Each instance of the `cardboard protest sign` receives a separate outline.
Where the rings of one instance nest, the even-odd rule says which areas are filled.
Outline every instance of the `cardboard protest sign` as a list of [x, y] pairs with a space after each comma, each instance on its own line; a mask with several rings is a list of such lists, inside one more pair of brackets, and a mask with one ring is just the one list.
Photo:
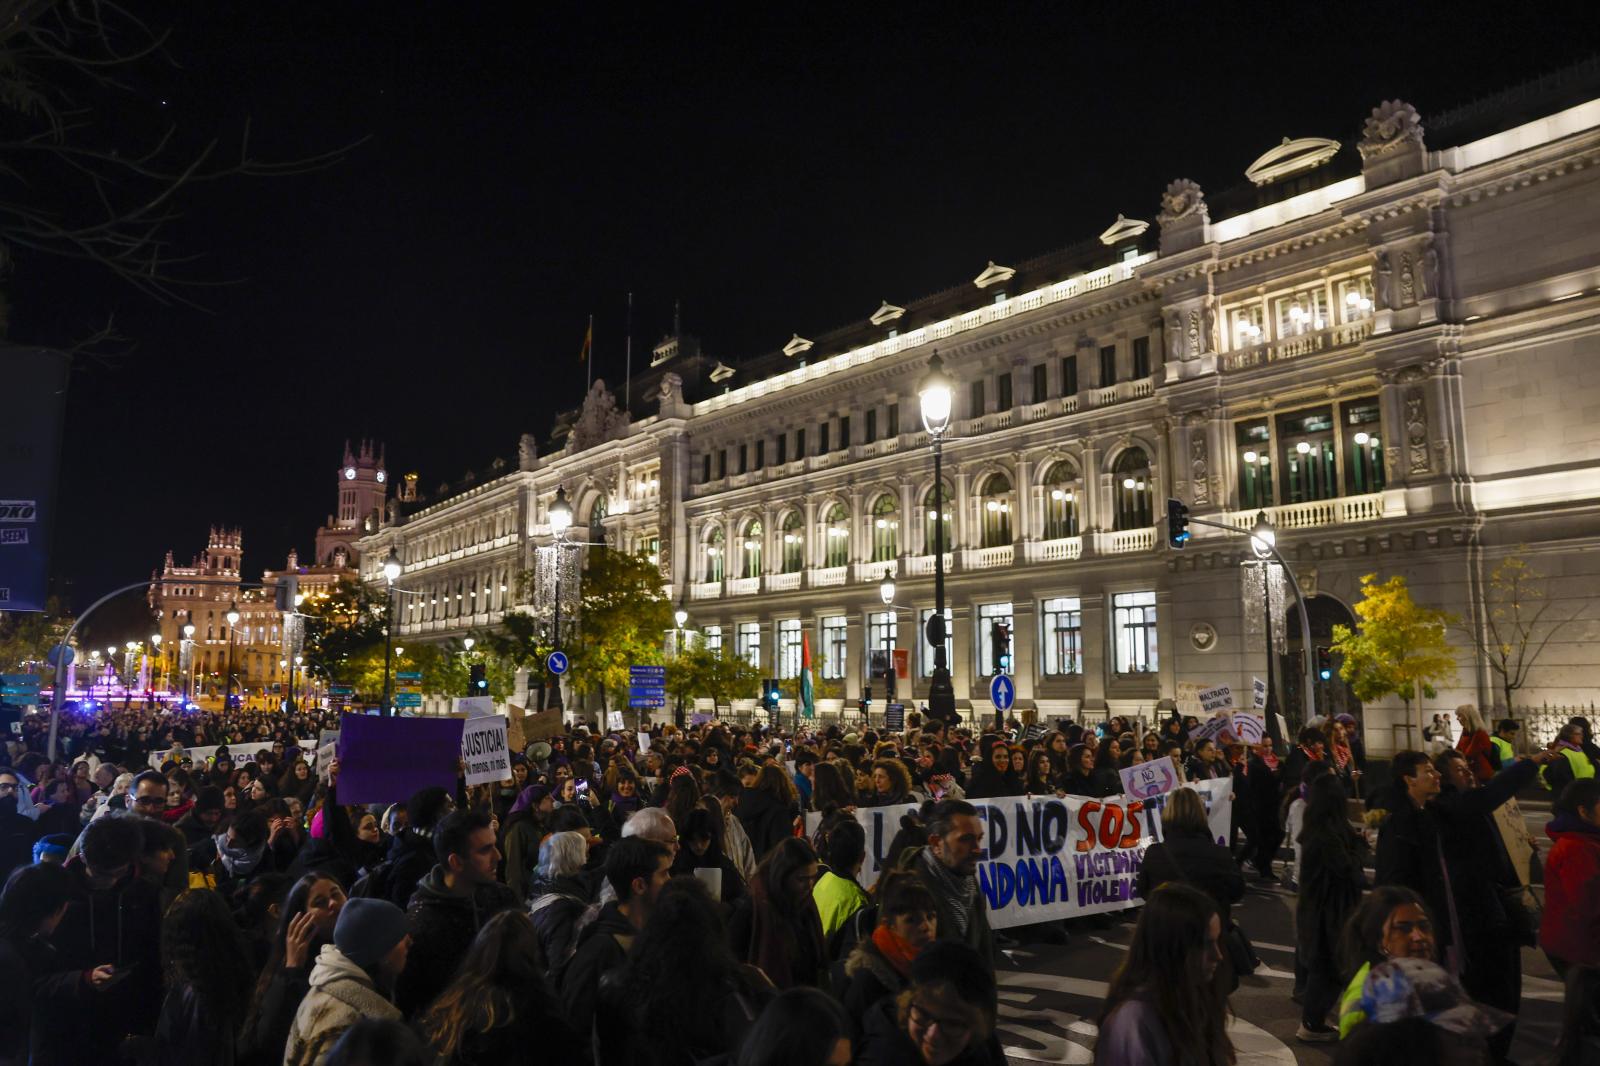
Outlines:
[[1203, 713], [1200, 700], [1200, 693], [1210, 687], [1208, 684], [1181, 681], [1176, 683], [1176, 710], [1179, 717], [1201, 717]]
[[1218, 711], [1231, 711], [1234, 706], [1233, 695], [1231, 686], [1224, 684], [1201, 692], [1199, 696], [1203, 713], [1208, 715]]
[[328, 781], [330, 764], [336, 756], [339, 732], [325, 730], [320, 734], [316, 750], [316, 764], [319, 780]]
[[565, 729], [560, 708], [552, 708], [526, 716], [522, 721], [522, 731], [524, 739], [527, 744], [549, 739], [563, 734]]
[[649, 752], [651, 748], [652, 738], [648, 732], [638, 731], [637, 736], [640, 754]]
[[619, 731], [625, 728], [623, 713], [619, 710], [608, 711], [607, 718], [607, 730]]
[[1197, 744], [1203, 740], [1228, 740], [1233, 738], [1229, 718], [1224, 714], [1219, 714], [1200, 723], [1189, 735], [1191, 742]]
[[465, 720], [461, 739], [460, 754], [465, 767], [465, 781], [468, 786], [510, 780], [512, 776], [507, 735], [507, 720], [499, 715], [491, 714]]
[[340, 802], [354, 804], [403, 802], [421, 788], [437, 786], [453, 791], [456, 781], [464, 720], [454, 718], [394, 718], [348, 714], [341, 717], [339, 749], [341, 772], [338, 791]]
[[1262, 679], [1252, 677], [1252, 705], [1255, 710], [1260, 711], [1264, 710], [1266, 706], [1267, 690], [1267, 685]]
[[[1141, 905], [1136, 879], [1147, 846], [1163, 839], [1160, 815], [1164, 794], [1145, 801], [1128, 797], [1008, 797], [973, 801], [984, 823], [986, 851], [976, 873], [989, 907], [989, 920], [992, 928], [1007, 928], [1057, 919], [1122, 910]], [[856, 817], [867, 833], [867, 856], [858, 880], [873, 881], [884, 863], [893, 859], [886, 853], [904, 814], [915, 809], [915, 804], [857, 809]], [[1202, 797], [1212, 838], [1225, 845], [1230, 831], [1232, 783], [1230, 777], [1190, 784]], [[822, 816], [814, 812], [807, 816], [807, 831], [813, 833]]]
[[1181, 783], [1180, 776], [1170, 755], [1162, 758], [1120, 769], [1119, 774], [1123, 788], [1123, 794], [1131, 799], [1146, 800], [1170, 792]]
[[524, 751], [528, 743], [523, 732], [523, 720], [526, 713], [524, 709], [508, 702], [507, 707], [508, 737], [508, 745], [512, 752], [519, 753]]

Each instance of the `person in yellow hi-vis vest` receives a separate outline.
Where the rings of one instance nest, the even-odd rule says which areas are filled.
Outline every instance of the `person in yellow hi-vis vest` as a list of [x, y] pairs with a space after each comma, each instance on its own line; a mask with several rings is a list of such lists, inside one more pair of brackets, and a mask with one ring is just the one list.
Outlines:
[[1520, 730], [1520, 723], [1510, 718], [1503, 718], [1497, 721], [1495, 734], [1490, 738], [1494, 758], [1497, 762], [1496, 769], [1506, 769], [1517, 757], [1516, 750], [1517, 734]]
[[1595, 761], [1585, 749], [1586, 730], [1582, 721], [1575, 719], [1568, 722], [1561, 730], [1550, 748], [1563, 757], [1542, 768], [1539, 774], [1540, 783], [1558, 796], [1569, 782], [1597, 776]]
[[1367, 976], [1373, 966], [1393, 958], [1413, 958], [1435, 961], [1436, 945], [1432, 920], [1421, 897], [1411, 889], [1395, 885], [1379, 885], [1369, 893], [1353, 915], [1346, 929], [1345, 946], [1349, 957], [1363, 960], [1341, 998], [1339, 1012], [1339, 1038], [1344, 1039], [1367, 1018], [1359, 1005]]

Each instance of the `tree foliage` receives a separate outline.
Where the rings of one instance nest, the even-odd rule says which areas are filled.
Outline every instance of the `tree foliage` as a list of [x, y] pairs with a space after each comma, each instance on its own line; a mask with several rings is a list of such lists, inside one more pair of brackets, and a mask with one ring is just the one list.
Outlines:
[[663, 661], [664, 634], [673, 626], [672, 607], [662, 591], [660, 569], [643, 554], [631, 554], [598, 546], [591, 548], [584, 572], [576, 639], [569, 638], [571, 657], [570, 678], [575, 691], [581, 694], [600, 692], [603, 708], [607, 706], [608, 694], [628, 689], [630, 665], [660, 665]]
[[1414, 603], [1405, 578], [1399, 574], [1379, 584], [1374, 573], [1361, 577], [1362, 597], [1353, 606], [1360, 623], [1355, 630], [1339, 624], [1333, 627], [1333, 651], [1342, 656], [1340, 674], [1361, 701], [1374, 701], [1394, 694], [1407, 705], [1409, 719], [1413, 712], [1420, 730], [1423, 698], [1436, 696], [1435, 686], [1453, 680], [1458, 666], [1447, 636], [1447, 628], [1457, 620], [1449, 613]]
[[44, 612], [0, 612], [0, 672], [17, 672], [23, 670], [23, 664], [32, 662], [41, 664], [34, 669], [46, 678], [53, 676], [53, 668], [45, 662], [47, 653], [59, 642], [71, 625], [72, 618], [64, 613], [59, 600], [52, 596], [46, 603]]
[[712, 649], [700, 641], [682, 652], [668, 667], [667, 688], [675, 699], [683, 701], [703, 695], [711, 699], [717, 707], [728, 705], [733, 699], [758, 697], [763, 676], [760, 669], [751, 665], [745, 658], [725, 649]]
[[[350, 685], [366, 696], [381, 696], [386, 616], [388, 601], [386, 594], [353, 580], [344, 580], [324, 595], [309, 596], [299, 608], [305, 626], [304, 657], [312, 673], [333, 683]], [[374, 670], [377, 678], [376, 687], [371, 683]]]
[[1546, 617], [1553, 604], [1546, 597], [1545, 576], [1521, 557], [1514, 554], [1503, 559], [1491, 574], [1485, 597], [1485, 609], [1482, 628], [1467, 623], [1455, 626], [1498, 677], [1504, 705], [1508, 710], [1512, 707], [1515, 692], [1524, 686], [1529, 673], [1558, 629], [1557, 620]]

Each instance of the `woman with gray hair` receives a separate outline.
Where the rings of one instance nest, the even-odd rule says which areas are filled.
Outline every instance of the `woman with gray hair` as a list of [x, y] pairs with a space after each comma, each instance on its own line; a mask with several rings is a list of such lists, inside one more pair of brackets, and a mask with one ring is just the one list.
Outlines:
[[587, 859], [587, 842], [583, 834], [575, 831], [553, 833], [542, 842], [530, 890], [530, 913], [548, 964], [552, 970], [573, 955], [577, 923], [590, 901], [588, 888], [580, 876]]

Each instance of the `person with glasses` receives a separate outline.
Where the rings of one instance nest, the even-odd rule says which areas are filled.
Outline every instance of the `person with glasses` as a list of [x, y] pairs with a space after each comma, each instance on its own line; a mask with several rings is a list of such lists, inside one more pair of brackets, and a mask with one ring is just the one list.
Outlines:
[[973, 947], [954, 941], [936, 941], [922, 951], [911, 965], [909, 987], [896, 997], [886, 998], [866, 1012], [856, 1066], [1002, 1066], [1006, 1061], [994, 1032], [997, 1009], [997, 988], [991, 968]]
[[36, 820], [28, 817], [19, 811], [19, 799], [22, 791], [21, 778], [7, 766], [0, 770], [0, 879], [7, 878], [13, 869], [30, 864], [32, 847], [42, 834]]
[[1338, 1027], [1340, 1040], [1347, 1038], [1355, 1027], [1368, 1020], [1360, 1002], [1367, 977], [1373, 967], [1391, 959], [1406, 958], [1436, 961], [1436, 943], [1432, 919], [1420, 895], [1404, 886], [1382, 885], [1371, 890], [1351, 917], [1344, 931], [1342, 952], [1348, 965], [1360, 961], [1341, 998]]
[[[90, 824], [90, 829], [101, 821], [132, 816], [143, 819], [160, 820], [167, 809], [169, 782], [160, 772], [152, 769], [141, 772], [133, 780], [126, 797], [126, 811], [112, 807], [105, 810]], [[159, 890], [163, 907], [188, 887], [190, 864], [188, 852], [184, 850], [178, 853], [165, 871], [159, 874], [152, 870], [144, 870], [140, 873]], [[80, 854], [90, 831], [87, 827], [79, 836], [69, 852], [69, 859]]]

